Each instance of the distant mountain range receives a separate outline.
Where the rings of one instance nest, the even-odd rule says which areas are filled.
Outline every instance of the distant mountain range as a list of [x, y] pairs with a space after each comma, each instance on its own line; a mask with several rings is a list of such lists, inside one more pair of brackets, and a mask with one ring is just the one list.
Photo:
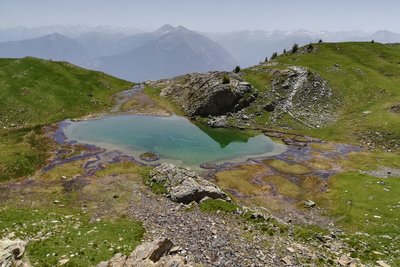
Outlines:
[[[204, 72], [212, 70], [232, 70], [237, 63], [230, 54], [217, 43], [200, 34], [180, 26], [175, 28], [167, 24], [160, 29], [150, 34], [141, 34], [122, 40], [126, 43], [121, 48], [127, 51], [116, 55], [95, 58], [84, 65], [90, 69], [100, 70], [110, 74], [130, 80], [143, 80], [177, 76], [181, 74], [193, 72]], [[126, 50], [129, 46], [130, 50]]]
[[19, 58], [27, 56], [31, 56], [44, 59], [61, 60], [65, 60], [79, 65], [85, 62], [88, 58], [85, 48], [77, 41], [55, 32], [54, 34], [46, 35], [42, 37], [18, 41], [13, 41], [2, 43], [0, 43], [0, 57], [7, 58]]
[[400, 42], [400, 34], [387, 31], [380, 31], [373, 33], [366, 33], [361, 31], [323, 32], [311, 32], [303, 30], [291, 31], [241, 31], [222, 33], [200, 33], [189, 30], [182, 26], [174, 27], [170, 25], [165, 25], [154, 31], [145, 32], [132, 28], [90, 27], [84, 26], [56, 26], [36, 28], [32, 29], [21, 27], [0, 30], [0, 53], [0, 57], [16, 57], [33, 56], [39, 58], [68, 61], [83, 67], [106, 72], [118, 77], [134, 81], [165, 78], [191, 72], [203, 72], [213, 70], [230, 70], [236, 65], [243, 67], [254, 65], [271, 56], [273, 52], [281, 53], [283, 49], [290, 50], [294, 43], [304, 45], [321, 39], [325, 42], [360, 41], [373, 41], [385, 43], [393, 43]]
[[30, 28], [22, 26], [18, 26], [14, 27], [0, 29], [0, 42], [16, 41], [35, 38], [47, 35], [54, 33], [59, 33], [66, 36], [71, 38], [75, 38], [82, 34], [94, 32], [98, 33], [113, 34], [120, 34], [128, 36], [143, 32], [138, 29], [130, 27], [122, 27], [100, 26], [92, 27], [94, 26], [80, 25], [54, 25], [50, 26], [47, 26]]
[[165, 25], [154, 32], [139, 33], [129, 36], [119, 33], [89, 32], [72, 38], [56, 33], [30, 39], [0, 43], [0, 57], [18, 58], [28, 56], [56, 60], [64, 60], [90, 69], [102, 71], [121, 78], [133, 81], [166, 78], [192, 72], [203, 72], [213, 70], [232, 70], [237, 63], [229, 53], [217, 43], [198, 33], [187, 29], [181, 26], [176, 27]]
[[302, 30], [296, 31], [240, 31], [224, 33], [204, 33], [206, 36], [222, 45], [240, 64], [243, 67], [254, 65], [265, 59], [265, 57], [270, 57], [275, 52], [282, 53], [283, 49], [290, 50], [293, 44], [305, 45], [311, 42], [317, 42], [321, 39], [325, 42], [365, 41], [375, 40], [376, 42], [387, 43], [393, 43], [400, 42], [400, 34], [387, 31], [380, 31], [372, 33], [366, 33], [361, 31], [320, 32], [311, 32]]

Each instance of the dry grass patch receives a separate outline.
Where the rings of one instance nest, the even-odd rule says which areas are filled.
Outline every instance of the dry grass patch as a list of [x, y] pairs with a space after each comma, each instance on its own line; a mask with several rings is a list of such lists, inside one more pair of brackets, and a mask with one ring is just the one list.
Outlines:
[[272, 176], [267, 176], [263, 177], [263, 181], [274, 186], [280, 194], [284, 195], [285, 197], [294, 198], [298, 198], [301, 194], [301, 189], [296, 185], [283, 177], [276, 175], [270, 175]]
[[332, 165], [329, 161], [329, 160], [325, 158], [321, 158], [317, 156], [318, 157], [315, 157], [310, 160], [303, 162], [304, 165], [311, 169], [316, 170], [328, 170], [332, 169], [333, 166]]
[[215, 179], [218, 185], [224, 189], [233, 190], [246, 195], [253, 195], [265, 192], [270, 190], [270, 186], [261, 186], [253, 183], [252, 180], [258, 175], [266, 172], [267, 170], [264, 166], [252, 164], [253, 165], [242, 165], [237, 167], [237, 169], [224, 171], [215, 174]]
[[84, 170], [82, 166], [83, 162], [81, 159], [80, 161], [76, 161], [71, 163], [68, 163], [57, 166], [49, 171], [44, 173], [40, 176], [42, 179], [49, 180], [57, 180], [61, 179], [62, 176], [65, 176], [67, 179], [75, 176], [84, 174]]
[[278, 172], [284, 174], [298, 175], [302, 175], [307, 174], [311, 172], [311, 170], [305, 166], [298, 164], [291, 164], [281, 160], [267, 160], [263, 161], [263, 163], [271, 167], [277, 171]]
[[312, 143], [308, 145], [310, 146], [310, 147], [315, 150], [326, 151], [335, 151], [336, 149], [335, 145], [332, 143]]

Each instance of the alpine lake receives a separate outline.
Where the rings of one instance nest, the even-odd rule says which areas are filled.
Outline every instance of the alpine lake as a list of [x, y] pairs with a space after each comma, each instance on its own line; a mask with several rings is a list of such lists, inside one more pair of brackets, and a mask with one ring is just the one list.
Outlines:
[[198, 168], [200, 164], [212, 162], [218, 164], [226, 162], [240, 162], [252, 158], [262, 157], [280, 154], [286, 150], [286, 146], [276, 143], [262, 133], [254, 131], [244, 131], [233, 129], [212, 128], [200, 124], [194, 123], [183, 117], [175, 115], [166, 117], [160, 116], [134, 115], [122, 115], [105, 117], [91, 120], [75, 121], [70, 121], [63, 130], [68, 141], [75, 141], [79, 143], [93, 145], [112, 150], [119, 150], [139, 161], [139, 155], [148, 152], [158, 155], [160, 159], [155, 163], [167, 162], [187, 167]]

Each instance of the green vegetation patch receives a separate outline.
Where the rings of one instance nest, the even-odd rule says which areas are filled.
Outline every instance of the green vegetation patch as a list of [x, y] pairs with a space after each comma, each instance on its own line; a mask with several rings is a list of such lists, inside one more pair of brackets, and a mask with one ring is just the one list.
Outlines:
[[270, 85], [271, 79], [272, 77], [270, 73], [263, 71], [255, 71], [251, 69], [245, 69], [244, 72], [245, 73], [244, 78], [247, 82], [251, 83], [260, 93], [263, 93], [271, 89], [271, 83]]
[[[400, 253], [398, 249], [400, 230], [399, 226], [400, 222], [399, 211], [400, 213], [400, 178], [391, 178], [381, 179], [355, 172], [347, 172], [332, 177], [330, 183], [330, 191], [328, 197], [330, 201], [329, 209], [331, 214], [339, 219], [339, 224], [346, 229], [354, 233], [358, 231], [362, 233], [353, 236], [349, 241], [354, 247], [358, 257], [368, 260], [374, 260], [380, 258], [387, 258], [395, 266], [400, 265]], [[378, 254], [383, 252], [384, 256]]]
[[143, 180], [144, 184], [147, 184], [145, 185], [149, 186], [153, 193], [158, 194], [165, 194], [167, 193], [167, 189], [165, 187], [163, 183], [151, 181], [150, 175], [150, 171], [154, 168], [152, 167], [147, 166], [145, 167], [141, 167], [139, 173]]
[[39, 126], [46, 125], [68, 118], [75, 118], [104, 110], [112, 106], [112, 94], [130, 88], [133, 84], [129, 82], [109, 76], [103, 73], [86, 70], [65, 62], [56, 62], [27, 57], [20, 59], [0, 59], [0, 151], [0, 181], [25, 176], [33, 173], [39, 165], [43, 164], [47, 156], [48, 147]]
[[126, 254], [130, 253], [140, 242], [143, 236], [144, 230], [141, 223], [125, 219], [121, 219], [110, 221], [105, 220], [90, 222], [90, 217], [84, 213], [72, 210], [67, 211], [55, 209], [42, 209], [38, 210], [7, 208], [3, 208], [0, 212], [0, 232], [1, 236], [6, 236], [14, 232], [16, 238], [20, 238], [24, 240], [29, 240], [26, 254], [33, 265], [44, 266], [55, 266], [60, 259], [70, 259], [65, 266], [93, 266], [101, 261], [109, 259], [116, 253], [120, 252]]
[[81, 117], [90, 113], [103, 110], [112, 105], [112, 100], [111, 95], [119, 91], [130, 88], [133, 84], [130, 82], [113, 77], [100, 72], [90, 71], [65, 62], [58, 62], [48, 61], [29, 57], [20, 59], [0, 59], [0, 123], [1, 129], [22, 128], [43, 125], [69, 118]]
[[[332, 124], [316, 129], [312, 129], [300, 123], [289, 116], [284, 116], [278, 125], [272, 125], [286, 127], [311, 136], [315, 136], [323, 139], [347, 143], [358, 143], [361, 139], [367, 143], [371, 141], [373, 145], [393, 150], [395, 146], [400, 147], [400, 116], [390, 111], [390, 107], [400, 103], [400, 92], [399, 88], [400, 78], [400, 46], [388, 45], [376, 43], [361, 43], [351, 42], [347, 43], [328, 43], [312, 44], [313, 49], [307, 53], [287, 53], [279, 56], [274, 60], [277, 65], [261, 65], [242, 70], [245, 80], [251, 83], [262, 93], [270, 88], [271, 76], [271, 71], [275, 69], [282, 69], [291, 66], [303, 66], [318, 74], [327, 81], [334, 93], [335, 98], [340, 99], [340, 105], [335, 105], [338, 116], [338, 120]], [[268, 111], [250, 120], [251, 124], [261, 127], [271, 123]], [[307, 51], [299, 47], [299, 51]]]
[[221, 199], [208, 199], [206, 200], [201, 202], [199, 206], [201, 211], [206, 212], [214, 212], [221, 211], [231, 213], [229, 212], [234, 212], [239, 209], [241, 209], [237, 205], [231, 202], [228, 202]]
[[26, 128], [26, 129], [15, 130], [11, 132], [7, 132], [0, 135], [0, 182], [13, 178], [25, 176], [33, 173], [39, 165], [40, 166], [48, 157], [48, 140], [43, 135], [38, 127], [30, 129]]
[[157, 105], [172, 113], [179, 115], [184, 115], [184, 113], [181, 109], [178, 104], [174, 103], [170, 98], [161, 97], [160, 95], [162, 88], [151, 87], [146, 85], [143, 91], [143, 92], [153, 100], [155, 101]]

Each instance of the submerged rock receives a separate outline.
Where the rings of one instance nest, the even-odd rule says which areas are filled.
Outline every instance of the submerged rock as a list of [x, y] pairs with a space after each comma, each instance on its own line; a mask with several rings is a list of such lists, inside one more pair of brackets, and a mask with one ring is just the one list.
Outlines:
[[152, 170], [150, 174], [152, 182], [162, 183], [170, 195], [172, 201], [186, 204], [193, 201], [200, 202], [205, 196], [213, 199], [223, 199], [227, 200], [228, 196], [221, 189], [211, 182], [202, 178], [196, 173], [188, 169], [180, 167], [177, 167], [171, 164], [164, 163]]
[[213, 162], [204, 162], [200, 164], [200, 167], [204, 169], [216, 169], [218, 166], [219, 165]]
[[160, 159], [158, 155], [154, 153], [150, 152], [146, 152], [140, 155], [139, 156], [140, 159], [147, 162], [151, 162], [156, 161]]
[[173, 243], [169, 240], [164, 238], [160, 238], [156, 240], [151, 242], [147, 242], [140, 245], [132, 252], [130, 256], [125, 256], [120, 253], [117, 254], [112, 258], [108, 261], [99, 263], [96, 267], [152, 267], [150, 266], [159, 267], [185, 267], [189, 266], [183, 257], [178, 255], [170, 255], [176, 252], [171, 250], [173, 247]]
[[23, 267], [27, 267], [31, 266], [28, 261], [24, 260], [23, 258], [27, 242], [19, 239], [14, 240], [6, 239], [8, 238], [0, 240], [0, 266], [3, 267], [9, 267], [14, 266]]

